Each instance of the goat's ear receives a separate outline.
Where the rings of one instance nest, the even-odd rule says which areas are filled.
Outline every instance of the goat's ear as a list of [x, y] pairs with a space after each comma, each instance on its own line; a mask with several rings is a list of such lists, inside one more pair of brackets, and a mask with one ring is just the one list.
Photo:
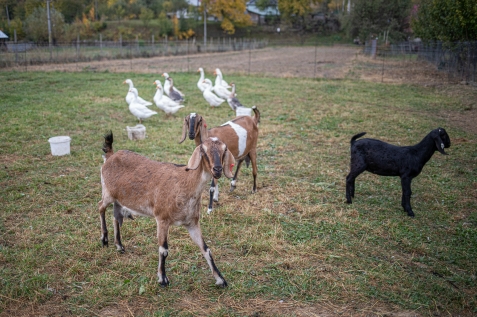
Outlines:
[[203, 145], [200, 145], [196, 147], [191, 157], [188, 162], [186, 169], [187, 171], [190, 170], [194, 170], [198, 168], [201, 162], [202, 155], [202, 151], [201, 146]]
[[223, 164], [223, 168], [224, 174], [228, 179], [233, 178], [233, 168], [235, 164], [235, 159], [231, 152], [227, 149], [226, 148], [225, 155]]
[[189, 115], [187, 115], [184, 119], [182, 130], [182, 136], [180, 142], [179, 140], [179, 144], [183, 142], [185, 139], [188, 132], [189, 126]]
[[208, 134], [207, 125], [205, 120], [202, 116], [201, 119], [199, 123], [200, 125], [200, 127], [198, 127], [200, 132], [201, 142], [202, 143], [208, 138]]
[[442, 140], [438, 132], [437, 131], [437, 136], [435, 137], [434, 138], [435, 143], [438, 150], [441, 154], [448, 155], [444, 150], [445, 145]]

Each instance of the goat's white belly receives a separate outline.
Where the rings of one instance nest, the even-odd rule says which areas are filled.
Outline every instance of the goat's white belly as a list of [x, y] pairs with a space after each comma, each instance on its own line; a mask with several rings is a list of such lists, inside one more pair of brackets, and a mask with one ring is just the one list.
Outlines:
[[153, 211], [151, 208], [145, 207], [139, 209], [141, 210], [138, 210], [132, 209], [126, 206], [122, 205], [123, 211], [123, 215], [127, 216], [128, 213], [134, 216], [143, 216], [152, 217], [154, 216]]
[[233, 128], [236, 133], [238, 137], [238, 148], [239, 150], [238, 157], [241, 157], [244, 153], [246, 148], [247, 140], [247, 130], [245, 129], [241, 126], [237, 124], [230, 121], [225, 123], [221, 126], [229, 125]]

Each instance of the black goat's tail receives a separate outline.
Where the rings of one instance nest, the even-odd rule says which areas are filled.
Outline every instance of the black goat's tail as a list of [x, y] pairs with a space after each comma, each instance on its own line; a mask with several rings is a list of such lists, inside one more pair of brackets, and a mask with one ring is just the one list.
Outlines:
[[104, 157], [105, 161], [112, 155], [114, 154], [112, 145], [113, 143], [113, 135], [112, 131], [109, 131], [108, 133], [104, 135], [104, 140], [103, 147], [102, 149], [105, 154]]
[[252, 109], [255, 115], [254, 118], [255, 118], [255, 122], [258, 126], [258, 123], [260, 123], [260, 113], [256, 106], [253, 106]]
[[361, 132], [361, 133], [354, 135], [351, 139], [350, 143], [351, 145], [359, 138], [365, 135], [367, 133], [365, 132]]

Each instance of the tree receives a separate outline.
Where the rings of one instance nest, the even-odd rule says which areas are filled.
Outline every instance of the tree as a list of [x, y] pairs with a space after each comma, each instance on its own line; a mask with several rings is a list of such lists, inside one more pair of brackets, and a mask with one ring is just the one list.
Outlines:
[[438, 40], [446, 42], [465, 41], [473, 41], [477, 40], [477, 0], [420, 0], [417, 5], [413, 8], [413, 14], [412, 27], [416, 36], [426, 40]]
[[[25, 32], [29, 38], [36, 42], [48, 42], [49, 37], [48, 30], [48, 25], [47, 12], [46, 8], [41, 7], [37, 7], [30, 16], [29, 15], [25, 21]], [[54, 41], [58, 40], [64, 33], [64, 18], [62, 14], [58, 11], [52, 8], [50, 10], [51, 27], [52, 35]]]
[[252, 25], [251, 17], [246, 13], [246, 0], [203, 0], [201, 4], [201, 12], [205, 12], [203, 11], [206, 10], [207, 14], [212, 15], [218, 18], [221, 22], [221, 26], [223, 30], [229, 34], [235, 33], [235, 27], [244, 27]]
[[305, 22], [306, 17], [312, 12], [312, 6], [322, 1], [316, 0], [278, 0], [278, 6], [281, 16], [283, 20], [291, 23], [298, 26], [305, 27], [306, 23]]
[[76, 19], [80, 19], [83, 17], [83, 13], [85, 13], [85, 5], [86, 1], [82, 0], [56, 0], [52, 3], [54, 6], [54, 8], [63, 14], [65, 22], [68, 23], [72, 23]]
[[139, 17], [143, 23], [146, 28], [149, 26], [150, 22], [154, 17], [154, 11], [145, 7], [142, 7], [141, 10]]
[[344, 18], [344, 24], [349, 36], [353, 38], [359, 37], [362, 42], [381, 33], [387, 32], [391, 40], [399, 41], [407, 39], [409, 28], [409, 20], [411, 4], [411, 0], [396, 0], [392, 1], [386, 0], [354, 0], [352, 9], [349, 15]]

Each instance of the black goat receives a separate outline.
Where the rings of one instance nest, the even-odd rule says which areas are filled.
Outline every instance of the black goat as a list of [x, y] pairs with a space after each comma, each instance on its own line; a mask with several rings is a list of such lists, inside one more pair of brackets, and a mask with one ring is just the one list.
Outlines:
[[346, 195], [347, 203], [351, 204], [354, 197], [355, 189], [355, 180], [357, 176], [366, 171], [383, 176], [398, 176], [401, 178], [402, 194], [402, 206], [410, 217], [415, 217], [410, 203], [412, 179], [420, 174], [424, 166], [432, 156], [436, 150], [443, 154], [447, 155], [443, 148], [449, 148], [451, 144], [449, 137], [444, 128], [438, 128], [433, 130], [419, 143], [413, 146], [406, 146], [402, 147], [396, 146], [374, 139], [368, 139], [356, 140], [366, 134], [366, 132], [360, 133], [351, 138], [351, 153], [350, 172], [346, 178]]

